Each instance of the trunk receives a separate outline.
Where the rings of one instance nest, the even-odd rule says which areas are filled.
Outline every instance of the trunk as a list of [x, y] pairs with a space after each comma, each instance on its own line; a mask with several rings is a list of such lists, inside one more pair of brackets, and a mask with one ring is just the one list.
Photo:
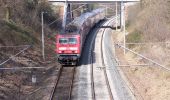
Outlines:
[[5, 13], [5, 20], [8, 21], [9, 21], [10, 17], [10, 9], [7, 4], [7, 1], [5, 0], [1, 0], [0, 3], [2, 3], [2, 7], [4, 4], [5, 11], [4, 9]]
[[5, 20], [8, 21], [9, 21], [10, 17], [10, 9], [7, 5], [5, 8]]

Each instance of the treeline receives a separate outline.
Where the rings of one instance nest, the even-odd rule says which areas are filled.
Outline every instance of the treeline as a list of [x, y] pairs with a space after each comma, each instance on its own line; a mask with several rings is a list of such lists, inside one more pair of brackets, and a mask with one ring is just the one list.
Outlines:
[[8, 45], [12, 43], [17, 44], [21, 44], [27, 42], [32, 43], [39, 40], [41, 37], [41, 11], [46, 12], [48, 13], [44, 13], [44, 28], [46, 35], [56, 32], [60, 27], [61, 29], [61, 19], [57, 21], [51, 25], [47, 25], [49, 24], [53, 21], [57, 19], [59, 19], [59, 14], [53, 11], [51, 6], [48, 2], [47, 0], [0, 0], [0, 40], [0, 44]]
[[[41, 25], [40, 20], [41, 22], [41, 12], [43, 11], [48, 12], [48, 14], [44, 14], [44, 19], [46, 23], [53, 21], [57, 18], [58, 18], [58, 14], [54, 14], [53, 11], [47, 1], [48, 0], [2, 0], [0, 1], [1, 13], [1, 18], [5, 19], [7, 21], [14, 21], [15, 23], [31, 27], [37, 31], [39, 31]], [[58, 26], [56, 25], [52, 24], [54, 25], [52, 26]]]

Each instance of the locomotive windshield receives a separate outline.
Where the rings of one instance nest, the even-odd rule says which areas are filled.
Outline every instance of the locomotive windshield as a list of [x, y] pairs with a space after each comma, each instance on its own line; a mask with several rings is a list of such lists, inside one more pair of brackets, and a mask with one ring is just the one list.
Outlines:
[[76, 44], [77, 43], [77, 39], [75, 38], [69, 38], [69, 44]]
[[66, 38], [60, 38], [59, 41], [59, 43], [63, 44], [67, 44], [68, 43], [68, 39]]
[[60, 38], [59, 41], [60, 44], [77, 44], [77, 39], [75, 38]]

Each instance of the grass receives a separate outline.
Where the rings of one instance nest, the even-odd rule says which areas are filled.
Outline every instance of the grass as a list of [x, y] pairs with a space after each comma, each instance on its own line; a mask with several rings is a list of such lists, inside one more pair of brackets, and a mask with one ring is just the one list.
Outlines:
[[[132, 32], [133, 33], [128, 34], [126, 39], [127, 43], [139, 43], [142, 41], [142, 34], [138, 31], [136, 30]], [[133, 45], [129, 45], [129, 48], [131, 48], [135, 46], [132, 44]]]
[[[18, 41], [29, 42], [27, 43], [33, 44], [38, 43], [37, 37], [36, 39], [33, 35], [33, 32], [29, 31], [26, 29], [18, 25], [12, 21], [7, 22], [9, 21], [5, 21], [5, 25], [10, 29], [8, 34], [12, 36], [14, 37], [12, 38], [19, 39]], [[11, 32], [12, 30], [12, 34]]]

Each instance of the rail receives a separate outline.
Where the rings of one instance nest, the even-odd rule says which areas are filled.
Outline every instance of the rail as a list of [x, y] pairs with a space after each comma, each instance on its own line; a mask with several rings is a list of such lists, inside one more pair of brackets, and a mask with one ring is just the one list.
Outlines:
[[71, 100], [72, 91], [73, 87], [74, 76], [75, 70], [75, 65], [73, 69], [73, 74], [71, 82], [69, 95], [68, 100]]
[[[110, 98], [112, 100], [114, 100], [113, 96], [109, 82], [107, 74], [106, 69], [104, 69], [104, 73], [106, 81], [107, 87], [109, 92]], [[103, 53], [103, 43], [101, 43], [101, 54], [102, 62], [102, 66], [105, 66], [104, 58]], [[103, 37], [106, 30], [107, 29], [103, 29], [101, 41], [103, 41]], [[107, 24], [108, 25], [113, 21], [115, 20], [115, 17], [111, 19]]]
[[91, 80], [92, 92], [91, 90], [92, 94], [92, 100], [96, 100], [95, 93], [94, 78], [93, 67], [93, 62], [94, 62], [93, 58], [93, 54], [91, 54]]
[[[113, 60], [114, 58], [112, 57], [115, 57], [111, 54], [110, 54], [112, 51], [112, 45], [108, 44], [110, 45], [102, 48], [104, 49], [103, 50], [107, 51], [109, 52], [104, 52], [107, 54], [103, 56], [108, 60], [103, 60], [106, 62], [107, 62], [104, 67], [106, 67], [109, 69], [107, 70], [112, 70], [114, 71], [107, 71], [111, 73], [108, 73], [108, 76], [109, 74], [108, 78], [112, 80], [110, 82], [115, 84], [115, 87], [110, 86], [112, 87], [110, 88], [114, 88], [113, 89], [112, 93], [116, 95], [113, 95], [115, 100], [116, 99], [123, 99], [123, 98], [125, 99], [130, 97], [131, 98], [135, 100], [135, 96], [134, 98], [135, 95], [133, 91], [131, 89], [127, 83], [124, 79], [123, 77], [125, 76], [121, 76], [121, 72], [119, 72], [119, 70], [115, 67], [116, 65], [115, 66], [115, 61]], [[110, 75], [114, 75], [113, 79], [112, 77], [113, 76], [109, 77]], [[107, 39], [108, 43], [111, 41], [112, 41], [112, 38], [109, 42]], [[108, 48], [106, 47], [108, 47], [109, 50], [104, 50]], [[107, 34], [106, 37], [108, 37]], [[114, 90], [115, 88], [115, 92]], [[116, 58], [115, 59], [116, 61]], [[108, 64], [110, 65], [107, 65]]]
[[[56, 92], [58, 89], [57, 88], [59, 84], [59, 82], [62, 80], [60, 80], [62, 76], [62, 72], [64, 72], [64, 66], [62, 66], [59, 70], [59, 72], [55, 82], [54, 86], [52, 90], [52, 92], [50, 96], [49, 100], [53, 100], [57, 97], [54, 96], [57, 96]], [[71, 67], [73, 68], [71, 81], [68, 89], [69, 91], [68, 95], [66, 96], [68, 97], [67, 100], [71, 100], [72, 91], [74, 78], [75, 72], [75, 68], [77, 67], [73, 66]], [[69, 67], [65, 68], [68, 69], [68, 68]], [[64, 94], [63, 93], [63, 95], [64, 95]]]
[[54, 95], [55, 90], [59, 81], [60, 76], [62, 71], [63, 66], [59, 69], [59, 73], [56, 79], [56, 81], [54, 87], [50, 96], [50, 99], [48, 100], [52, 100]]

